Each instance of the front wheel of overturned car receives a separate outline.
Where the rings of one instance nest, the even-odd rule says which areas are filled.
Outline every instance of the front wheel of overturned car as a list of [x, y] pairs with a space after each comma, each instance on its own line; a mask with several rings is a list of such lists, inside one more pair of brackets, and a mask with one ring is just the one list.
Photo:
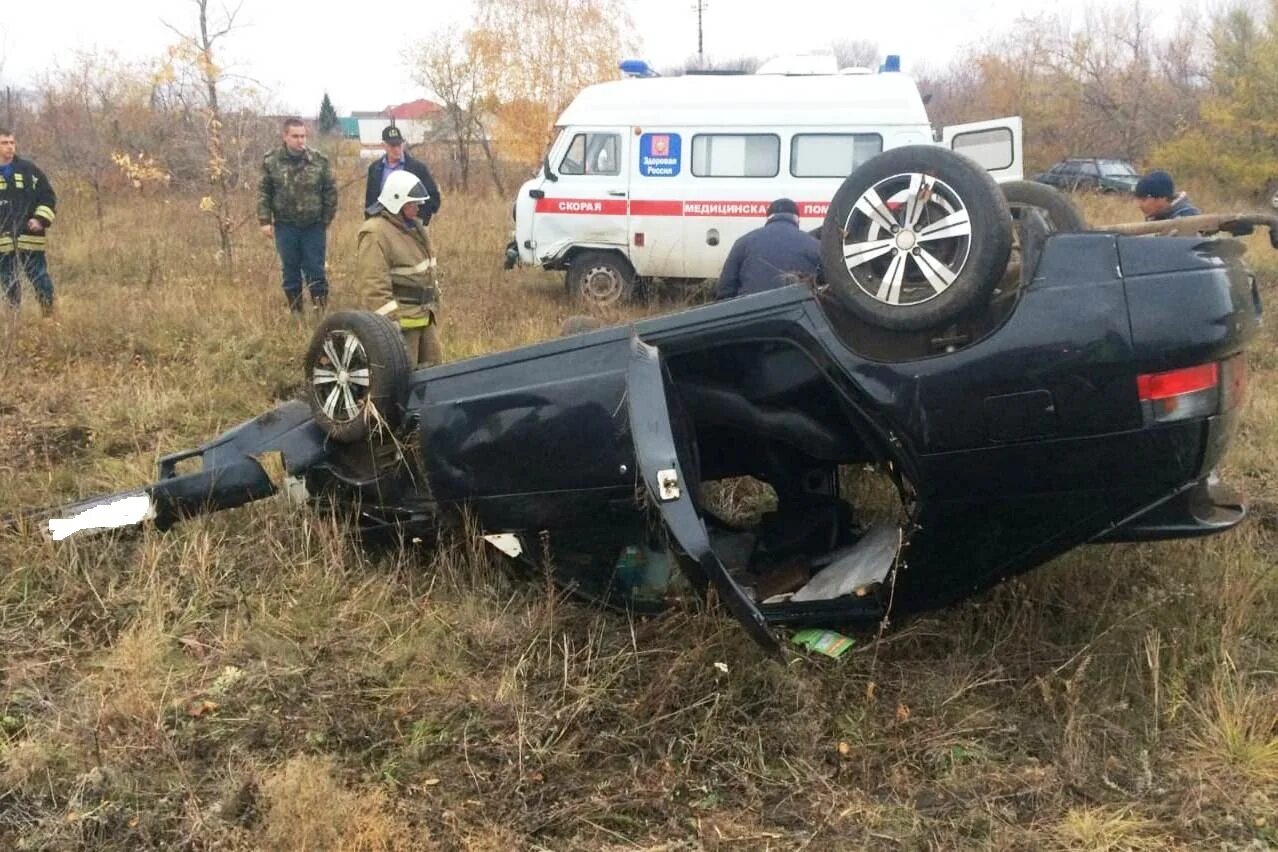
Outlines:
[[569, 297], [597, 306], [606, 306], [629, 300], [634, 291], [634, 272], [628, 261], [619, 254], [603, 251], [586, 251], [574, 257], [569, 264], [566, 281]]
[[988, 299], [1005, 268], [1012, 245], [1012, 225], [1008, 205], [994, 180], [976, 163], [947, 149], [929, 145], [913, 145], [890, 150], [857, 167], [836, 192], [822, 226], [823, 277], [846, 308], [864, 320], [890, 330], [913, 331], [939, 327]]
[[402, 335], [392, 319], [370, 312], [345, 311], [330, 315], [317, 327], [305, 357], [308, 402], [314, 418], [323, 431], [334, 441], [349, 443], [367, 438], [379, 423], [392, 430], [398, 425], [401, 401], [411, 369]]

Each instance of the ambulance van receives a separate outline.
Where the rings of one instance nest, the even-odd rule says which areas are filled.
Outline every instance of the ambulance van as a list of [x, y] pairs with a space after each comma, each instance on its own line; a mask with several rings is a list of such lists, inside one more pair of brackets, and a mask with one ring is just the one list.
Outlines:
[[589, 302], [606, 304], [629, 298], [637, 280], [699, 281], [716, 278], [735, 239], [764, 223], [769, 202], [782, 196], [796, 200], [803, 229], [818, 228], [837, 189], [853, 168], [886, 149], [913, 144], [943, 144], [979, 162], [998, 180], [1022, 179], [1021, 120], [1015, 117], [949, 127], [935, 134], [915, 81], [896, 70], [900, 61], [891, 56], [880, 71], [829, 69], [827, 73], [789, 73], [784, 62], [769, 63], [756, 74], [661, 76], [636, 76], [586, 87], [559, 116], [557, 133], [536, 176], [522, 185], [514, 205], [515, 235], [507, 250], [507, 267], [519, 263], [566, 270], [568, 291]]

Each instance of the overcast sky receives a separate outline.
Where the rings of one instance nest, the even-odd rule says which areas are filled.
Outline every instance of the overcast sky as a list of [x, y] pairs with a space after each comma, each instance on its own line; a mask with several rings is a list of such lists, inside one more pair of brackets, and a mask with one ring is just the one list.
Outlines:
[[[461, 21], [469, 12], [470, 0], [360, 3], [329, 6], [292, 0], [243, 0], [235, 32], [226, 40], [226, 62], [233, 71], [256, 80], [274, 95], [276, 109], [314, 115], [326, 89], [341, 115], [421, 97], [400, 57], [451, 20]], [[707, 57], [761, 56], [823, 48], [835, 37], [877, 41], [883, 52], [901, 54], [905, 71], [942, 66], [964, 47], [1005, 29], [1018, 16], [1048, 12], [1081, 17], [1087, 7], [1111, 6], [1092, 0], [988, 0], [982, 4], [935, 0], [857, 3], [846, 0], [706, 0], [703, 18]], [[163, 20], [186, 31], [194, 30], [195, 10], [193, 0], [130, 0], [127, 4], [93, 0], [64, 0], [48, 7], [56, 14], [35, 14], [30, 3], [0, 16], [0, 84], [29, 85], [54, 62], [78, 49], [113, 49], [125, 59], [143, 60], [157, 55], [176, 39]], [[696, 52], [696, 0], [628, 0], [642, 48], [637, 52], [655, 66], [674, 67]], [[1154, 7], [1158, 25], [1171, 28], [1177, 20], [1179, 0]]]

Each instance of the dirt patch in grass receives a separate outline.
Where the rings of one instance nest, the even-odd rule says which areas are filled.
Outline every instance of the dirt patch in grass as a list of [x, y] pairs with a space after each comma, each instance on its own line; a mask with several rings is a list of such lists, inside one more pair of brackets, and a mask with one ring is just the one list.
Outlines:
[[34, 462], [46, 466], [55, 466], [80, 457], [94, 445], [95, 433], [91, 427], [81, 424], [27, 425], [10, 416], [6, 422], [0, 421], [0, 445], [5, 448], [6, 459], [11, 465], [20, 461], [28, 463]]

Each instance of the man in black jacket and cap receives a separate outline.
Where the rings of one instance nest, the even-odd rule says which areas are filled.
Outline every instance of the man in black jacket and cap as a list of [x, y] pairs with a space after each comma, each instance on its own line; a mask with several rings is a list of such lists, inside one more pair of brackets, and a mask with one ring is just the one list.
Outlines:
[[1148, 221], [1160, 221], [1183, 217], [1200, 215], [1200, 210], [1195, 207], [1184, 192], [1176, 193], [1171, 175], [1163, 170], [1153, 170], [1139, 180], [1133, 192], [1139, 208]]
[[797, 204], [789, 198], [780, 198], [772, 202], [768, 209], [768, 218], [763, 226], [747, 233], [738, 239], [731, 249], [715, 288], [715, 298], [720, 300], [767, 291], [803, 280], [816, 281], [820, 271], [820, 243], [816, 238], [800, 229]]
[[410, 156], [405, 148], [404, 139], [399, 128], [392, 125], [385, 128], [382, 133], [384, 156], [373, 162], [369, 167], [367, 176], [365, 206], [365, 218], [375, 215], [378, 198], [387, 177], [395, 171], [402, 169], [416, 176], [429, 195], [429, 200], [419, 205], [418, 218], [424, 226], [429, 225], [431, 218], [440, 208], [440, 193], [438, 187], [425, 163]]

